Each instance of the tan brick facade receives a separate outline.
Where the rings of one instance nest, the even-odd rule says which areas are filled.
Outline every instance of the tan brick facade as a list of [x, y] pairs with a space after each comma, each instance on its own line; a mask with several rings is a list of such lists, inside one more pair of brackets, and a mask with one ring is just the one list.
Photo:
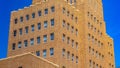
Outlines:
[[[51, 0], [33, 0], [32, 6], [31, 4], [30, 7], [25, 7], [24, 9], [20, 9], [17, 11], [13, 11], [11, 14], [10, 29], [9, 38], [8, 53], [8, 57], [19, 55], [25, 53], [31, 52], [31, 53], [44, 58], [51, 62], [55, 63], [55, 64], [59, 65], [60, 68], [107, 68], [115, 68], [114, 57], [114, 48], [113, 41], [106, 33], [106, 28], [105, 23], [103, 17], [103, 11], [102, 4], [101, 0]], [[46, 66], [46, 63], [45, 65], [42, 66]], [[35, 67], [38, 68], [40, 67]]]

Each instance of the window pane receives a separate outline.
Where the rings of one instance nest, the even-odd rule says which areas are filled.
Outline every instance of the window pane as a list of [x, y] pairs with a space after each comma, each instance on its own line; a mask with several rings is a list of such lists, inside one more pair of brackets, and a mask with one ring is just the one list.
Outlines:
[[22, 28], [19, 29], [19, 34], [22, 35]]
[[44, 35], [44, 42], [47, 42], [47, 35]]
[[31, 31], [34, 32], [34, 25], [31, 26]]
[[26, 15], [26, 20], [29, 20], [29, 15]]
[[16, 25], [18, 21], [17, 17], [14, 21], [14, 22]]
[[36, 55], [39, 56], [40, 56], [40, 51], [36, 51]]
[[44, 50], [43, 51], [43, 57], [46, 58], [46, 52], [48, 51]]
[[51, 12], [54, 12], [55, 11], [55, 7], [53, 7], [55, 6], [51, 7]]
[[48, 14], [48, 9], [45, 9], [45, 14]]
[[37, 37], [37, 43], [40, 44], [40, 37]]
[[62, 52], [62, 56], [65, 56], [65, 49], [63, 49]]
[[54, 19], [51, 19], [51, 26], [54, 26]]
[[41, 28], [41, 23], [38, 23], [38, 30], [42, 29]]
[[47, 21], [44, 21], [44, 28], [47, 28]]
[[18, 48], [21, 48], [22, 43], [20, 41], [18, 44]]
[[32, 13], [32, 18], [35, 18], [35, 13]]
[[23, 22], [23, 17], [20, 17], [20, 22]]
[[25, 27], [25, 33], [28, 34], [28, 27]]
[[17, 32], [18, 31], [14, 30], [14, 38], [16, 36]]
[[15, 42], [14, 44], [13, 42], [12, 49], [13, 50], [15, 50], [16, 46]]
[[50, 48], [50, 55], [53, 56], [54, 54], [54, 48]]
[[65, 27], [65, 20], [63, 20], [62, 26]]
[[53, 40], [54, 40], [54, 33], [51, 33], [50, 35], [50, 39]]
[[33, 37], [30, 41], [30, 44], [33, 45], [34, 45], [34, 41]]
[[38, 11], [38, 16], [41, 16], [42, 14], [42, 12], [40, 11]]
[[24, 46], [27, 47], [28, 45], [28, 41], [26, 39], [24, 42]]
[[65, 41], [65, 35], [63, 33], [62, 40]]

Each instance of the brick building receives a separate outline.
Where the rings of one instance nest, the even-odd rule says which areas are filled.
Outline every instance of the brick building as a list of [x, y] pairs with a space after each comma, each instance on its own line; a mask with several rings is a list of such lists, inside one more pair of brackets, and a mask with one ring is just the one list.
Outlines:
[[0, 68], [115, 68], [114, 55], [114, 50], [113, 39], [109, 37], [106, 33], [106, 28], [103, 16], [103, 13], [102, 0], [33, 0], [32, 5], [23, 9], [19, 9], [18, 11], [12, 11], [11, 16], [10, 25], [9, 38], [8, 51], [8, 55], [6, 59], [2, 59], [0, 62]]

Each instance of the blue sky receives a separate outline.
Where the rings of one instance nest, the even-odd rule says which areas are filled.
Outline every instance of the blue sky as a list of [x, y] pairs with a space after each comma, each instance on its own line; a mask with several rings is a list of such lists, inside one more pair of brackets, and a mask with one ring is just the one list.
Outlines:
[[[120, 66], [120, 29], [119, 31], [120, 27], [120, 6], [119, 8], [120, 4], [119, 5], [120, 1], [120, 0], [103, 0], [104, 14], [104, 19], [106, 23], [106, 26], [107, 32], [114, 40], [115, 60], [116, 66]], [[10, 12], [13, 10], [17, 10], [19, 8], [23, 8], [25, 6], [29, 6], [31, 4], [31, 0], [0, 0], [0, 58], [5, 58], [7, 53], [8, 37], [10, 17]]]

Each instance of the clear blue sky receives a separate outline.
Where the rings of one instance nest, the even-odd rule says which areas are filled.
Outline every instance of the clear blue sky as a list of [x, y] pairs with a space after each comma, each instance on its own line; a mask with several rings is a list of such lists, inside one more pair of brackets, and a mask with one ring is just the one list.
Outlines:
[[[107, 28], [105, 29], [107, 29], [107, 33], [114, 39], [114, 43], [115, 53], [116, 66], [120, 66], [120, 0], [103, 0], [104, 14], [104, 19], [106, 23]], [[29, 6], [31, 4], [31, 0], [0, 0], [0, 58], [5, 58], [7, 53], [8, 37], [9, 28], [10, 16], [10, 12], [13, 10], [17, 10], [19, 8], [23, 8], [25, 6]]]

